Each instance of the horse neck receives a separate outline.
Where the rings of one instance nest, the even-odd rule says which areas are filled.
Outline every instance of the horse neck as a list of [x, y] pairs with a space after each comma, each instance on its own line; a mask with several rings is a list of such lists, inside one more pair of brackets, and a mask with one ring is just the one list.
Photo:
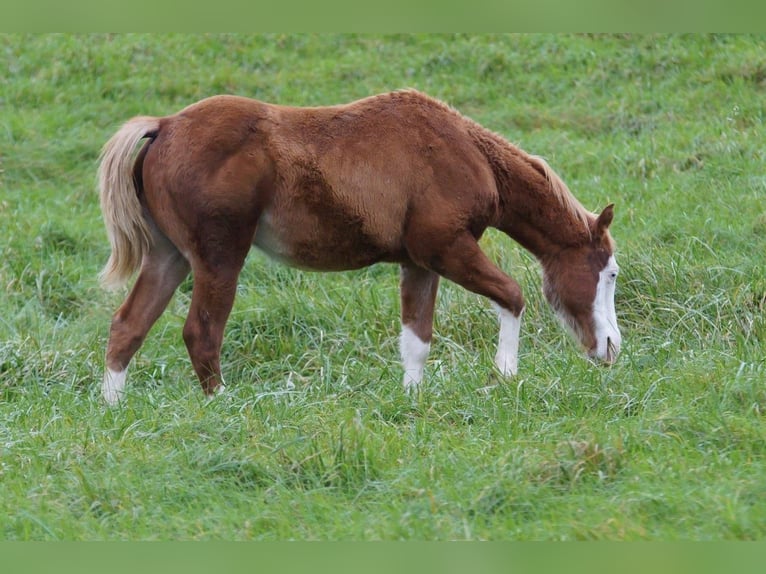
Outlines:
[[555, 252], [570, 246], [581, 245], [590, 239], [590, 230], [579, 215], [573, 212], [556, 197], [552, 195], [546, 181], [542, 178], [536, 176], [532, 181], [516, 178], [512, 186], [500, 191], [501, 199], [501, 217], [498, 227], [532, 253], [539, 259], [543, 259]]
[[499, 194], [500, 206], [496, 227], [507, 234], [541, 260], [565, 247], [583, 244], [590, 239], [590, 215], [569, 192], [558, 177], [543, 160], [529, 155], [492, 132], [483, 134], [482, 147], [493, 170]]

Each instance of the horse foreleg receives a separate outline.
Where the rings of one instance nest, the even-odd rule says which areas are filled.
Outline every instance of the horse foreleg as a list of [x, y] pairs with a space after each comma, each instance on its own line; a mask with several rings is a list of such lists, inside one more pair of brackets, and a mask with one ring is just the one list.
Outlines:
[[495, 364], [503, 375], [508, 376], [512, 376], [516, 374], [518, 369], [518, 354], [520, 334], [520, 329], [523, 310], [516, 315], [492, 301], [493, 306], [497, 312], [500, 324], [497, 351], [495, 357]]
[[434, 272], [412, 265], [401, 265], [400, 293], [401, 297], [401, 315], [402, 329], [400, 343], [400, 349], [404, 372], [403, 386], [408, 391], [417, 388], [423, 377], [424, 366], [430, 350], [433, 328], [433, 318], [436, 294], [438, 288], [439, 276]]
[[145, 257], [138, 277], [128, 297], [113, 316], [106, 353], [106, 369], [102, 386], [102, 396], [108, 404], [116, 404], [121, 398], [125, 387], [127, 366], [135, 353], [143, 342], [149, 330], [163, 312], [179, 284], [189, 274], [189, 265], [180, 253], [165, 239], [157, 236], [152, 251]]
[[498, 346], [495, 358], [495, 364], [504, 375], [508, 376], [517, 374], [520, 325], [524, 307], [524, 300], [519, 284], [507, 275], [488, 259], [472, 236], [466, 235], [456, 239], [433, 260], [438, 262], [439, 271], [442, 275], [469, 290], [490, 299], [498, 312], [500, 324]]

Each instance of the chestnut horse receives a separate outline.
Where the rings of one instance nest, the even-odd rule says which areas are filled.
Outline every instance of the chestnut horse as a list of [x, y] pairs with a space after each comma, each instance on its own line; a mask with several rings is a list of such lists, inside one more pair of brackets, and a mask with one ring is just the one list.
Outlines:
[[[489, 225], [504, 232], [537, 257], [543, 268], [545, 297], [590, 357], [612, 363], [622, 342], [613, 305], [617, 270], [609, 227], [614, 215], [611, 204], [598, 215], [587, 212], [543, 159], [530, 155], [441, 102], [411, 89], [370, 97], [345, 105], [300, 108], [269, 104], [246, 98], [226, 95], [207, 98], [167, 117], [137, 117], [128, 121], [104, 146], [99, 169], [100, 201], [112, 251], [101, 277], [106, 286], [120, 286], [140, 269], [135, 285], [111, 323], [102, 393], [108, 404], [118, 402], [124, 391], [127, 365], [179, 285], [192, 270], [194, 291], [182, 336], [205, 394], [222, 389], [220, 357], [224, 328], [234, 301], [239, 274], [252, 244], [287, 264], [311, 270], [334, 271], [360, 268], [379, 262], [397, 262], [401, 269], [401, 354], [407, 391], [420, 384], [431, 341], [435, 299], [440, 276], [491, 300], [499, 314], [499, 341], [494, 361], [503, 375], [515, 375], [524, 300], [518, 283], [495, 266], [480, 249], [478, 240]], [[136, 156], [135, 147], [147, 139]]]

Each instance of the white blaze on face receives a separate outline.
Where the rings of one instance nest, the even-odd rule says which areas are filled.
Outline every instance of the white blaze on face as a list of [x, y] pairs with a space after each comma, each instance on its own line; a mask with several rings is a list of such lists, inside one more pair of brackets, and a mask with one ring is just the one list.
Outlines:
[[600, 272], [593, 307], [593, 316], [595, 328], [596, 348], [592, 351], [592, 355], [608, 362], [612, 362], [616, 359], [621, 343], [621, 334], [617, 325], [617, 321], [614, 301], [617, 276], [619, 269], [614, 256], [611, 256], [604, 269]]

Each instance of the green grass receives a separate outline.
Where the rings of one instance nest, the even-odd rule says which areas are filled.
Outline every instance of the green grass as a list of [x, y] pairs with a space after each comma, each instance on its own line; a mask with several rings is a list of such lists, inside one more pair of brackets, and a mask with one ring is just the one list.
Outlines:
[[[40, 36], [0, 35], [0, 375], [0, 539], [13, 540], [322, 539], [665, 540], [762, 539], [766, 534], [766, 188], [764, 140], [766, 38], [743, 36], [256, 36]], [[254, 251], [245, 269], [224, 344], [225, 396], [204, 400], [180, 338], [191, 286], [184, 284], [132, 363], [126, 404], [108, 409], [98, 396], [108, 324], [123, 295], [102, 292], [95, 277], [109, 255], [94, 185], [99, 148], [122, 121], [136, 114], [168, 114], [202, 97], [225, 91], [297, 106], [331, 104], [407, 86], [429, 92], [530, 151], [546, 157], [586, 207], [595, 210], [616, 202], [615, 236], [622, 272], [616, 297], [625, 350], [613, 368], [596, 368], [581, 357], [541, 298], [537, 263], [502, 234], [490, 231], [482, 242], [488, 253], [521, 283], [527, 298], [518, 378], [503, 381], [491, 367], [498, 327], [487, 303], [446, 282], [440, 287], [434, 340], [423, 392], [414, 399], [403, 394], [398, 356], [398, 269], [384, 265], [348, 274], [310, 274], [282, 267]]]

